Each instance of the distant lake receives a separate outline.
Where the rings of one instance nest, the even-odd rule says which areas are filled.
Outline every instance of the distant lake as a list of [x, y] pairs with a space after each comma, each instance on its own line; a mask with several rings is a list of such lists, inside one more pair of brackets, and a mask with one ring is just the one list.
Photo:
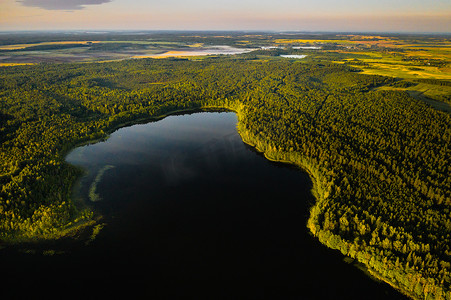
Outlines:
[[188, 50], [173, 50], [169, 51], [159, 54], [154, 54], [146, 55], [148, 54], [140, 55], [136, 55], [132, 58], [144, 58], [148, 57], [155, 58], [178, 57], [198, 56], [215, 55], [231, 55], [247, 53], [256, 50], [251, 48], [239, 48], [223, 45], [216, 45], [218, 46], [194, 47]]
[[356, 268], [343, 262], [341, 253], [326, 248], [310, 235], [305, 225], [314, 200], [310, 192], [311, 182], [306, 173], [297, 168], [269, 161], [242, 142], [236, 130], [236, 114], [227, 112], [206, 112], [168, 117], [157, 122], [122, 128], [113, 133], [107, 141], [74, 149], [67, 157], [68, 162], [82, 167], [89, 173], [81, 180], [75, 196], [81, 198], [103, 216], [107, 225], [92, 243], [71, 248], [65, 254], [50, 256], [35, 255], [4, 251], [0, 261], [4, 274], [8, 274], [8, 279], [2, 282], [12, 291], [33, 294], [41, 290], [49, 295], [99, 297], [125, 296], [130, 299], [137, 298], [172, 299], [185, 296], [189, 298], [232, 299], [405, 299], [387, 285], [373, 281]]
[[308, 56], [306, 55], [279, 55], [282, 57], [287, 58], [302, 59]]

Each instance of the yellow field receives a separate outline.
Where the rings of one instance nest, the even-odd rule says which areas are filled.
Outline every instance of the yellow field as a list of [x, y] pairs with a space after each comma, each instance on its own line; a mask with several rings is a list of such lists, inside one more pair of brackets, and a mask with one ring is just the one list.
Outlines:
[[[442, 41], [434, 43], [428, 43], [424, 42], [419, 44], [406, 43], [400, 40], [388, 39], [381, 41], [365, 41], [364, 39], [357, 41], [352, 41], [368, 46], [376, 44], [380, 47], [379, 50], [365, 49], [358, 51], [332, 50], [328, 52], [333, 52], [354, 55], [361, 55], [362, 57], [358, 59], [359, 63], [352, 64], [353, 58], [347, 59], [348, 63], [368, 74], [374, 74], [401, 78], [410, 79], [427, 78], [432, 79], [451, 80], [451, 41]], [[402, 49], [402, 51], [396, 50], [392, 50], [395, 49]], [[362, 62], [368, 66], [361, 65]], [[380, 38], [375, 35], [374, 38]], [[373, 37], [369, 35], [367, 38]]]
[[0, 67], [14, 66], [25, 65], [32, 65], [36, 63], [4, 63], [0, 62]]
[[351, 34], [347, 35], [337, 35], [340, 36], [349, 37], [354, 40], [362, 40], [375, 39], [388, 39], [385, 37], [380, 36], [364, 35], [358, 35]]
[[[352, 62], [352, 58], [347, 60], [351, 65], [357, 68], [362, 69], [363, 73], [380, 75], [403, 78], [409, 79], [428, 78], [451, 80], [451, 60], [442, 59], [445, 65], [443, 66], [420, 65], [414, 61], [403, 61], [402, 58], [397, 57], [387, 54], [360, 52], [354, 52], [354, 54], [363, 54], [372, 57], [370, 58], [361, 58], [358, 60], [368, 64], [370, 66], [362, 66], [357, 64], [353, 65]], [[420, 57], [415, 55], [416, 58], [427, 59], [427, 56]]]
[[195, 43], [197, 44], [187, 45], [190, 47], [194, 48], [198, 48], [203, 47], [204, 43]]
[[[381, 63], [374, 67], [364, 67], [362, 73], [366, 74], [375, 75], [380, 75], [393, 77], [397, 77], [407, 79], [414, 79], [425, 78], [430, 79], [451, 80], [451, 73], [447, 72], [441, 72], [437, 67], [432, 67], [424, 68], [424, 70], [410, 70], [403, 66], [386, 65]], [[360, 66], [354, 66], [359, 67]]]
[[[364, 58], [358, 60], [368, 64], [370, 66], [352, 65], [352, 59], [348, 60], [350, 64], [357, 68], [362, 69], [363, 73], [370, 74], [374, 74], [395, 77], [410, 79], [425, 78], [432, 78], [446, 80], [451, 80], [451, 60], [441, 59], [444, 65], [442, 66], [427, 65], [416, 63], [413, 61], [404, 61], [401, 59], [384, 55], [377, 58], [372, 58], [368, 59]], [[427, 59], [427, 56], [415, 56], [415, 58], [423, 59]]]
[[159, 58], [178, 57], [185, 57], [198, 56], [207, 55], [207, 53], [206, 52], [198, 51], [167, 51], [167, 52], [159, 54], [139, 55], [132, 57], [135, 58]]
[[421, 50], [417, 50], [408, 48], [408, 49], [405, 54], [408, 57], [418, 57], [435, 59], [450, 60], [451, 60], [451, 44], [450, 46], [437, 48], [438, 47], [421, 47]]
[[[382, 45], [387, 47], [396, 45], [399, 41], [394, 39], [378, 36], [370, 36], [350, 35], [346, 35], [346, 37], [352, 37], [349, 39], [340, 40], [332, 39], [331, 40], [325, 39], [278, 39], [274, 40], [274, 43], [283, 44], [287, 44], [310, 43], [329, 43], [349, 45], [350, 44], [363, 44], [368, 46], [375, 45]], [[375, 38], [379, 40], [371, 40]]]
[[351, 43], [350, 41], [340, 40], [331, 40], [311, 39], [277, 39], [273, 41], [275, 42], [273, 43], [282, 44], [290, 44], [309, 43]]

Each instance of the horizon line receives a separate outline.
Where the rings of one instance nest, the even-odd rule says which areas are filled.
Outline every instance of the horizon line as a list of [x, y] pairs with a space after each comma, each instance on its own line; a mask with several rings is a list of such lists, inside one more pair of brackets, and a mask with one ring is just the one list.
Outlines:
[[206, 29], [62, 29], [58, 30], [40, 29], [22, 29], [20, 30], [0, 30], [0, 33], [40, 33], [44, 32], [49, 33], [79, 33], [79, 32], [95, 34], [108, 33], [139, 33], [164, 32], [168, 33], [189, 32], [202, 32], [206, 33], [225, 32], [236, 33], [240, 32], [253, 33], [289, 33], [293, 34], [310, 33], [333, 34], [343, 33], [362, 34], [366, 34], [371, 33], [376, 34], [415, 34], [438, 35], [451, 35], [451, 31], [447, 32], [433, 31], [388, 31], [366, 30], [361, 31], [339, 30], [334, 31], [324, 30], [262, 30], [240, 29], [214, 29], [210, 30]]

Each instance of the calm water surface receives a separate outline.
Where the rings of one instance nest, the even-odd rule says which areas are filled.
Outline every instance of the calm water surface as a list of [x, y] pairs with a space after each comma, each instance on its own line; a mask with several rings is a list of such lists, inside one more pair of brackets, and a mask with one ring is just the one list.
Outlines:
[[[242, 142], [236, 131], [236, 117], [234, 113], [197, 113], [192, 115], [171, 116], [157, 122], [123, 128], [115, 131], [107, 141], [75, 149], [67, 157], [67, 161], [87, 169], [88, 175], [83, 178], [76, 194], [104, 216], [107, 224], [96, 240], [87, 246], [74, 247], [65, 254], [50, 256], [10, 253], [2, 256], [3, 269], [9, 276], [7, 283], [25, 295], [44, 292], [50, 296], [94, 298], [108, 298], [114, 296], [166, 299], [180, 298], [239, 299], [404, 299], [387, 285], [372, 281], [356, 268], [343, 262], [341, 254], [326, 248], [310, 236], [305, 226], [313, 199], [310, 193], [311, 183], [307, 175], [298, 169], [270, 162]], [[89, 199], [95, 193], [94, 202]]]

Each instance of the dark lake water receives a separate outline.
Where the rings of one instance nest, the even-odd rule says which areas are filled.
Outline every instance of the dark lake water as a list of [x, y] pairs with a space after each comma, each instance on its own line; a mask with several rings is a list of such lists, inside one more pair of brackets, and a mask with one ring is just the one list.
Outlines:
[[343, 262], [341, 254], [326, 248], [310, 235], [306, 226], [309, 210], [314, 200], [310, 192], [311, 183], [307, 175], [297, 168], [270, 162], [242, 142], [236, 130], [236, 117], [234, 113], [216, 112], [167, 117], [161, 121], [119, 129], [105, 142], [77, 148], [67, 156], [67, 161], [87, 169], [89, 174], [82, 179], [77, 195], [103, 216], [107, 225], [91, 244], [74, 246], [61, 255], [24, 254], [12, 249], [3, 251], [0, 260], [3, 272], [9, 277], [3, 281], [3, 288], [20, 297], [37, 293], [60, 298], [84, 298], [107, 299], [114, 297], [164, 299], [184, 298], [233, 299], [404, 299], [388, 285], [373, 281], [356, 268]]

